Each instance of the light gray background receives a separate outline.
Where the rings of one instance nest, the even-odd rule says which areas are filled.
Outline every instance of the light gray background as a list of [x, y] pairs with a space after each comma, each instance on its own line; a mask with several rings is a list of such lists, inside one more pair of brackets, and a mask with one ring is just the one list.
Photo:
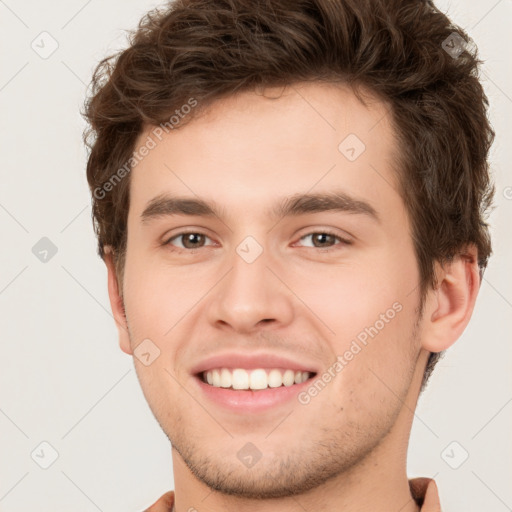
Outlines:
[[[0, 271], [0, 511], [140, 511], [173, 486], [170, 444], [154, 419], [139, 388], [131, 358], [120, 351], [108, 301], [105, 266], [97, 256], [91, 221], [90, 199], [85, 177], [86, 154], [81, 141], [84, 123], [79, 114], [93, 68], [102, 57], [125, 45], [125, 29], [133, 29], [144, 12], [161, 3], [145, 0], [0, 1], [0, 216], [1, 236]], [[444, 510], [500, 512], [512, 509], [512, 393], [511, 378], [512, 276], [510, 272], [512, 195], [511, 153], [512, 77], [510, 58], [512, 39], [512, 0], [456, 0], [437, 3], [475, 39], [484, 60], [483, 81], [491, 103], [491, 118], [498, 135], [492, 150], [492, 164], [497, 187], [496, 208], [491, 217], [495, 253], [485, 276], [473, 318], [465, 333], [438, 366], [428, 388], [420, 400], [411, 437], [408, 475], [436, 477]], [[31, 251], [42, 237], [48, 237], [59, 251], [44, 264]], [[40, 32], [47, 31], [60, 45], [46, 60], [31, 48], [32, 41], [47, 52], [53, 43]], [[52, 450], [41, 442], [47, 441], [59, 455], [47, 470], [39, 465], [50, 462]], [[457, 470], [448, 466], [458, 464], [467, 450], [469, 457]]]

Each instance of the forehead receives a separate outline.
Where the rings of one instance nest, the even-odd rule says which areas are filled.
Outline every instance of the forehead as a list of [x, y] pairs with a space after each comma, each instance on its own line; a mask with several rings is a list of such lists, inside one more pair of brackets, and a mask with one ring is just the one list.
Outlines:
[[272, 198], [301, 193], [344, 189], [352, 197], [381, 199], [384, 193], [396, 195], [394, 157], [397, 147], [391, 125], [388, 105], [367, 94], [364, 105], [348, 87], [336, 84], [308, 83], [279, 88], [270, 88], [261, 93], [246, 92], [218, 100], [189, 122], [167, 132], [148, 126], [138, 139], [135, 150], [149, 143], [152, 147], [132, 170], [130, 215], [140, 215], [150, 200], [163, 193], [211, 199], [222, 205], [229, 205], [240, 213], [247, 210], [269, 212]]

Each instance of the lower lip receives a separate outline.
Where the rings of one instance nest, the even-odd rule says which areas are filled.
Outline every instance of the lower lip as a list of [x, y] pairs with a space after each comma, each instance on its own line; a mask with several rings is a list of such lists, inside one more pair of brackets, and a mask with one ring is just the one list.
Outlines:
[[310, 377], [307, 381], [289, 386], [282, 386], [275, 388], [269, 388], [261, 390], [234, 390], [229, 388], [215, 387], [206, 383], [200, 378], [196, 376], [195, 379], [202, 391], [209, 400], [231, 411], [248, 413], [265, 411], [296, 399], [298, 394], [306, 388], [310, 386], [314, 377]]

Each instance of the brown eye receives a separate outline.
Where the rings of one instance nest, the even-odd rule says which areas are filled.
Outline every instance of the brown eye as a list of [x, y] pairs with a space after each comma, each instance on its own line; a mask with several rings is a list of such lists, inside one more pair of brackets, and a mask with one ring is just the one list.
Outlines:
[[197, 248], [197, 247], [202, 245], [201, 242], [204, 242], [204, 235], [197, 233], [188, 233], [184, 235], [181, 235], [183, 242], [184, 247], [187, 248]]
[[[308, 234], [300, 238], [301, 241], [311, 237], [313, 248], [325, 248], [329, 249], [334, 247], [337, 245], [346, 245], [351, 243], [344, 239], [339, 236], [332, 233], [321, 231], [323, 232], [316, 232]], [[337, 240], [342, 243], [336, 244], [336, 243]]]
[[201, 248], [205, 246], [205, 242], [209, 237], [201, 233], [195, 232], [187, 232], [185, 233], [181, 233], [170, 238], [164, 245], [168, 245], [182, 249], [187, 250], [196, 249]]
[[336, 238], [332, 235], [325, 233], [315, 233], [312, 237], [313, 242], [317, 247], [322, 247], [327, 246], [325, 245], [331, 246], [331, 242], [334, 243]]

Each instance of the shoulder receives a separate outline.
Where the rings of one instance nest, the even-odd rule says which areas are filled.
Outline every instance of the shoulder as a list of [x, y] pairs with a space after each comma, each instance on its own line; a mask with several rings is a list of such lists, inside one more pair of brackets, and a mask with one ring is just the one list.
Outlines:
[[416, 478], [409, 480], [409, 484], [412, 496], [417, 504], [421, 506], [421, 512], [441, 512], [439, 496], [437, 486], [434, 480], [429, 478]]
[[173, 506], [174, 500], [174, 491], [169, 491], [162, 496], [152, 505], [143, 512], [171, 512]]

